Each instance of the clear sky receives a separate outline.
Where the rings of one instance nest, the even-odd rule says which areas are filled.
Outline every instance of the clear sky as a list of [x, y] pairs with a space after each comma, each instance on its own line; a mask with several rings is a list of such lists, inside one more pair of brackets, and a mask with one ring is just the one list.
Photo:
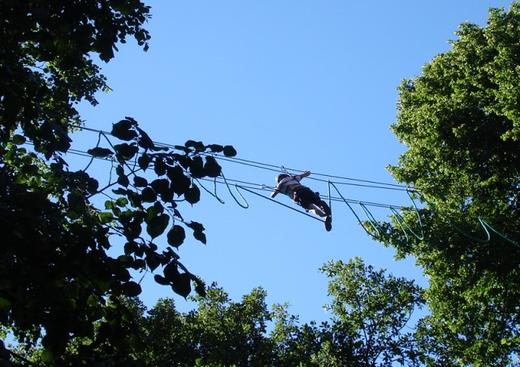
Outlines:
[[[209, 143], [232, 144], [238, 151], [238, 157], [292, 168], [377, 181], [394, 182], [386, 169], [404, 150], [389, 129], [396, 117], [397, 87], [401, 80], [419, 75], [423, 65], [439, 53], [447, 51], [459, 24], [466, 21], [484, 25], [489, 7], [508, 7], [511, 1], [486, 0], [388, 1], [272, 1], [156, 1], [150, 1], [152, 17], [147, 27], [151, 33], [150, 51], [144, 53], [132, 42], [122, 46], [114, 61], [102, 67], [114, 92], [99, 96], [100, 103], [96, 108], [82, 106], [81, 112], [87, 126], [109, 130], [110, 124], [126, 116], [133, 116], [155, 141], [177, 144], [193, 139]], [[329, 318], [321, 306], [328, 302], [325, 277], [317, 269], [328, 260], [347, 260], [358, 255], [367, 263], [426, 285], [427, 281], [411, 259], [394, 261], [394, 251], [370, 239], [344, 204], [333, 203], [333, 230], [329, 233], [316, 221], [253, 195], [245, 195], [251, 208], [242, 210], [222, 187], [218, 187], [219, 193], [226, 203], [222, 205], [209, 195], [203, 195], [201, 203], [192, 208], [180, 207], [185, 217], [204, 223], [208, 240], [207, 246], [190, 238], [180, 248], [181, 261], [208, 283], [216, 281], [236, 300], [259, 285], [268, 290], [268, 304], [289, 302], [291, 313], [300, 315], [302, 322]], [[405, 194], [383, 190], [345, 186], [341, 191], [346, 198], [401, 205], [410, 205]], [[222, 162], [226, 177], [273, 185], [276, 173]], [[145, 277], [142, 298], [149, 307], [160, 297], [173, 297], [169, 288], [154, 285], [152, 275]], [[102, 180], [108, 178], [108, 167], [99, 161], [90, 172]], [[96, 144], [95, 136], [80, 133], [77, 146]], [[307, 180], [308, 185], [324, 194], [328, 188], [318, 182]], [[187, 310], [192, 305], [175, 295], [179, 310]], [[390, 214], [387, 210], [373, 210], [379, 220]], [[279, 198], [285, 204], [292, 204], [288, 198]]]

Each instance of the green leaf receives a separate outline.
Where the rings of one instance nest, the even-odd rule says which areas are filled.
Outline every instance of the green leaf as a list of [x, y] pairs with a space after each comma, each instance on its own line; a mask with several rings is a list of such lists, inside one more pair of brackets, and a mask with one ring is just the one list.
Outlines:
[[124, 246], [124, 251], [125, 255], [130, 255], [135, 252], [139, 249], [139, 246], [134, 242], [126, 242]]
[[124, 197], [121, 197], [116, 200], [115, 204], [120, 207], [124, 207], [128, 205], [128, 199]]
[[1, 297], [0, 298], [0, 313], [4, 313], [8, 311], [11, 306], [11, 302], [5, 298]]
[[98, 181], [93, 178], [89, 177], [86, 181], [86, 183], [87, 191], [91, 194], [96, 194], [99, 187], [99, 185]]
[[139, 131], [140, 137], [138, 143], [142, 148], [153, 150], [155, 149], [155, 145], [154, 143], [145, 131], [144, 131], [138, 127], [137, 126], [138, 133]]
[[162, 196], [168, 196], [170, 190], [169, 186], [169, 182], [168, 180], [163, 178], [164, 179], [157, 179], [151, 182], [150, 186], [154, 189], [156, 193]]
[[122, 188], [119, 188], [117, 189], [112, 190], [113, 193], [117, 195], [128, 195], [126, 194], [130, 191]]
[[206, 239], [206, 235], [201, 231], [194, 231], [193, 235], [195, 239], [196, 239], [203, 243], [204, 244], [206, 244], [207, 240]]
[[148, 181], [144, 178], [136, 175], [134, 175], [133, 179], [135, 187], [145, 187], [148, 185]]
[[154, 279], [158, 284], [165, 285], [169, 285], [170, 283], [167, 279], [160, 275], [156, 274], [155, 276], [154, 274]]
[[140, 195], [138, 193], [131, 190], [127, 190], [127, 195], [129, 200], [131, 204], [134, 208], [140, 208], [142, 204], [142, 200]]
[[135, 297], [139, 295], [142, 291], [141, 286], [135, 282], [134, 281], [131, 281], [124, 283], [122, 287], [122, 293], [126, 296], [131, 297]]
[[223, 152], [226, 157], [233, 157], [237, 155], [237, 152], [233, 146], [227, 145], [223, 147]]
[[130, 144], [126, 143], [122, 143], [122, 144], [115, 145], [114, 148], [118, 156], [119, 157], [127, 161], [131, 159], [137, 154], [138, 150], [138, 148], [134, 143]]
[[187, 226], [195, 231], [203, 231], [205, 229], [203, 225], [201, 223], [193, 221], [190, 221], [192, 222], [186, 224]]
[[206, 288], [204, 282], [198, 278], [194, 276], [192, 276], [192, 279], [195, 283], [195, 290], [198, 295], [202, 297], [206, 297]]
[[192, 161], [190, 157], [186, 155], [181, 155], [175, 154], [173, 155], [175, 159], [180, 165], [180, 166], [186, 170], [188, 170], [190, 166]]
[[170, 282], [173, 282], [179, 274], [178, 268], [176, 262], [171, 262], [165, 266], [163, 270], [164, 277]]
[[206, 159], [204, 166], [205, 175], [211, 177], [218, 177], [221, 173], [221, 167], [217, 162], [215, 158], [211, 156], [208, 156], [204, 159]]
[[157, 200], [157, 196], [154, 190], [150, 187], [146, 187], [142, 190], [141, 195], [141, 200], [144, 202], [154, 202]]
[[200, 201], [200, 189], [195, 185], [194, 185], [188, 189], [185, 193], [184, 196], [187, 202], [191, 203], [189, 204], [194, 204]]
[[164, 159], [160, 157], [156, 157], [154, 161], [154, 169], [155, 173], [159, 176], [161, 176], [165, 175], [167, 170], [167, 166], [164, 161]]
[[180, 273], [174, 280], [171, 286], [174, 292], [180, 295], [185, 298], [190, 294], [191, 290], [191, 278], [189, 274], [185, 273]]
[[184, 174], [182, 167], [178, 166], [169, 167], [167, 171], [168, 178], [169, 178], [172, 184], [173, 191], [179, 196], [184, 194], [189, 188], [191, 184], [191, 180]]
[[128, 187], [129, 183], [129, 180], [127, 176], [126, 175], [122, 175], [118, 177], [117, 183], [121, 185], [121, 186]]
[[97, 147], [87, 150], [87, 153], [95, 157], [102, 158], [104, 158], [110, 156], [114, 154], [110, 149], [98, 147]]
[[203, 161], [201, 157], [200, 156], [196, 156], [192, 158], [192, 160], [189, 169], [191, 176], [197, 178], [201, 178], [205, 176]]
[[174, 225], [167, 234], [167, 240], [169, 245], [176, 247], [180, 246], [184, 241], [185, 237], [185, 233], [184, 228], [178, 225]]
[[146, 153], [143, 153], [138, 159], [138, 164], [140, 168], [144, 171], [148, 168], [151, 161], [150, 155]]
[[147, 208], [146, 211], [145, 220], [148, 221], [152, 220], [155, 217], [164, 212], [164, 209], [160, 203], [156, 201], [153, 205]]
[[149, 251], [146, 257], [146, 262], [148, 266], [152, 271], [156, 269], [160, 264], [161, 260], [160, 256], [158, 256], [155, 252]]
[[133, 128], [135, 123], [127, 119], [118, 122], [114, 124], [113, 125], [111, 133], [112, 135], [121, 140], [125, 140], [126, 141], [131, 140], [137, 137], [137, 133], [133, 130], [131, 129]]
[[165, 230], [168, 225], [169, 221], [169, 216], [166, 214], [160, 214], [147, 222], [147, 232], [152, 238], [152, 239], [157, 237], [161, 235]]
[[212, 144], [207, 146], [212, 152], [217, 153], [219, 153], [223, 151], [224, 147], [221, 145], [215, 144]]
[[124, 168], [122, 165], [118, 165], [116, 168], [116, 173], [118, 177], [118, 178], [117, 182], [121, 185], [125, 187], [126, 187], [129, 185], [129, 181], [127, 176], [126, 176]]
[[205, 148], [204, 144], [200, 141], [187, 140], [185, 144], [185, 147], [189, 148], [193, 148], [197, 151], [201, 151], [205, 150]]
[[25, 144], [26, 140], [27, 139], [23, 136], [18, 134], [15, 134], [12, 138], [12, 142], [16, 145], [21, 145]]
[[113, 213], [109, 212], [99, 212], [99, 215], [98, 213], [101, 222], [104, 223], [109, 223], [113, 221], [114, 220]]
[[194, 238], [200, 241], [205, 244], [206, 244], [206, 237], [204, 233], [203, 234], [204, 229], [204, 226], [200, 223], [193, 221], [187, 224], [186, 224], [189, 228], [193, 229], [193, 234]]

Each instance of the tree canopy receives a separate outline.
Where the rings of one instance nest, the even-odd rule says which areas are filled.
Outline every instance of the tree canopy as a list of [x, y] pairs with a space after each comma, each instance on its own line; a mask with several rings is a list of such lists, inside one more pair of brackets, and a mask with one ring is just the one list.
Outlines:
[[[198, 242], [207, 243], [203, 224], [182, 216], [182, 205], [200, 202], [199, 179], [219, 177], [221, 168], [216, 157], [236, 155], [234, 147], [189, 140], [182, 145], [166, 146], [155, 143], [131, 116], [114, 123], [108, 132], [98, 131], [98, 143], [87, 152], [91, 158], [110, 160], [114, 174], [108, 173], [108, 183], [89, 174], [90, 161], [83, 169], [72, 169], [67, 160], [74, 131], [85, 128], [76, 106], [81, 102], [97, 104], [95, 95], [109, 88], [98, 63], [113, 60], [119, 44], [132, 37], [146, 52], [150, 35], [144, 27], [151, 9], [138, 0], [103, 0], [33, 1], [3, 0], [0, 5], [0, 213], [0, 227], [3, 236], [0, 254], [0, 336], [10, 331], [19, 344], [19, 350], [8, 350], [0, 340], [1, 363], [64, 365], [122, 365], [235, 366], [264, 365], [391, 366], [397, 363], [408, 365], [455, 366], [467, 365], [506, 366], [520, 353], [520, 214], [520, 2], [514, 2], [509, 11], [491, 9], [486, 27], [463, 23], [451, 50], [434, 58], [417, 78], [401, 83], [397, 119], [392, 129], [407, 149], [396, 165], [389, 168], [397, 180], [412, 186], [412, 196], [423, 202], [418, 211], [404, 210], [389, 223], [382, 223], [381, 241], [396, 248], [399, 257], [413, 256], [429, 278], [429, 288], [423, 291], [412, 282], [375, 270], [358, 259], [328, 263], [322, 269], [329, 278], [331, 320], [319, 325], [313, 322], [302, 324], [281, 305], [268, 310], [265, 291], [257, 288], [238, 302], [231, 301], [225, 291], [215, 286], [209, 288], [180, 261], [179, 248], [191, 234]], [[172, 300], [163, 300], [146, 314], [146, 310], [135, 298], [142, 292], [139, 277], [152, 272], [156, 282], [187, 298], [195, 288], [198, 308], [186, 314], [178, 313]], [[408, 331], [413, 310], [426, 303], [431, 313], [419, 321], [415, 332]], [[274, 329], [268, 333], [267, 324], [274, 320]]]
[[[267, 292], [261, 288], [254, 289], [237, 301], [233, 301], [223, 289], [214, 284], [209, 287], [205, 297], [192, 296], [197, 305], [192, 311], [183, 313], [177, 310], [173, 299], [161, 299], [149, 311], [136, 298], [124, 300], [131, 315], [132, 325], [122, 318], [120, 327], [128, 332], [122, 335], [121, 346], [117, 351], [101, 346], [83, 359], [92, 365], [99, 361], [124, 361], [126, 365], [136, 365], [149, 367], [168, 366], [333, 366], [388, 367], [398, 364], [409, 366], [418, 365], [420, 361], [414, 333], [410, 331], [415, 322], [409, 318], [423, 303], [421, 289], [412, 282], [366, 265], [361, 259], [357, 258], [345, 263], [340, 261], [327, 263], [322, 270], [328, 277], [331, 300], [329, 320], [318, 325], [315, 321], [301, 324], [297, 316], [289, 314], [287, 305], [274, 305], [269, 308], [266, 301]], [[79, 338], [59, 362], [65, 365], [78, 359], [75, 355], [90, 341]], [[37, 362], [41, 360], [40, 350], [36, 349], [26, 355], [29, 360]]]
[[[115, 123], [109, 133], [99, 132], [98, 144], [87, 152], [91, 157], [110, 160], [115, 174], [104, 187], [88, 173], [89, 165], [79, 170], [71, 169], [67, 162], [73, 132], [83, 126], [76, 107], [82, 100], [96, 105], [95, 93], [107, 89], [106, 81], [95, 61], [96, 57], [107, 63], [113, 58], [118, 44], [131, 36], [146, 50], [150, 36], [143, 26], [149, 16], [149, 7], [137, 0], [7, 1], [0, 4], [0, 34], [3, 44], [0, 54], [0, 210], [0, 223], [3, 235], [0, 257], [0, 324], [9, 330], [22, 345], [32, 345], [41, 341], [44, 348], [43, 360], [51, 362], [65, 350], [70, 340], [80, 337], [95, 338], [90, 348], [109, 345], [115, 348], [123, 348], [119, 341], [126, 331], [121, 325], [128, 314], [121, 297], [132, 297], [141, 293], [140, 283], [133, 278], [143, 272], [156, 272], [154, 280], [186, 298], [194, 285], [198, 294], [204, 294], [204, 283], [182, 264], [177, 250], [186, 238], [185, 230], [189, 230], [197, 241], [207, 243], [203, 224], [183, 218], [177, 204], [180, 200], [193, 205], [201, 199], [196, 179], [219, 176], [221, 169], [213, 154], [236, 155], [234, 147], [191, 141], [173, 148], [157, 146], [133, 118], [127, 117]], [[115, 248], [116, 238], [123, 238], [124, 248]], [[11, 355], [1, 342], [0, 353]], [[106, 199], [103, 207], [97, 206], [100, 196]], [[164, 233], [165, 241], [156, 240]]]
[[[486, 27], [462, 23], [450, 51], [439, 55], [423, 68], [421, 75], [412, 80], [406, 80], [400, 85], [397, 122], [392, 126], [395, 134], [407, 148], [396, 166], [389, 167], [397, 180], [413, 187], [415, 196], [421, 199], [424, 206], [420, 211], [421, 224], [412, 210], [404, 211], [401, 217], [395, 216], [393, 225], [382, 240], [396, 247], [400, 256], [413, 255], [431, 281], [425, 296], [432, 314], [423, 322], [423, 332], [428, 335], [425, 347], [431, 351], [433, 364], [504, 366], [520, 349], [519, 329], [520, 239], [520, 82], [520, 3], [514, 2], [509, 11], [491, 9]], [[425, 236], [406, 236], [400, 228], [409, 228]]]

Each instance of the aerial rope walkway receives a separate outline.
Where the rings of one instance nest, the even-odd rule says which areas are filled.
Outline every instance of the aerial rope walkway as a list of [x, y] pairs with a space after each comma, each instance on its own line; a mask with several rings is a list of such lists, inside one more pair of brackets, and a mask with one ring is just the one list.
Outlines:
[[[354, 216], [365, 232], [376, 240], [382, 238], [382, 226], [376, 219], [370, 208], [384, 208], [391, 212], [395, 221], [407, 240], [412, 237], [420, 241], [425, 240], [424, 227], [419, 210], [413, 196], [420, 194], [415, 188], [393, 183], [388, 183], [372, 180], [313, 172], [311, 177], [306, 178], [327, 185], [328, 195], [321, 195], [322, 199], [327, 202], [332, 210], [332, 202], [346, 205], [348, 211]], [[213, 197], [221, 204], [226, 204], [218, 192], [218, 187], [224, 187], [237, 205], [246, 210], [251, 206], [245, 197], [249, 194], [254, 195], [323, 223], [323, 220], [298, 207], [292, 206], [270, 197], [268, 193], [273, 192], [274, 186], [226, 177], [222, 169], [220, 176], [212, 178], [192, 178], [202, 189]], [[371, 201], [356, 200], [345, 197], [338, 186], [350, 186], [403, 192], [407, 195], [413, 206], [403, 206]], [[229, 157], [221, 154], [204, 152], [196, 152], [202, 156], [211, 156], [218, 161], [279, 173], [293, 174], [302, 170], [257, 161], [234, 157]], [[484, 243], [490, 242], [493, 233], [503, 240], [520, 248], [520, 243], [512, 239], [492, 226], [481, 217], [477, 217], [478, 223], [485, 233], [485, 238], [481, 238], [469, 233], [453, 223], [449, 223], [455, 230], [473, 241]], [[94, 159], [113, 161], [112, 157], [95, 157], [85, 151], [71, 148], [67, 153], [90, 158], [89, 167]], [[403, 216], [404, 210], [410, 210], [414, 212], [418, 222], [418, 230], [410, 227], [406, 222]], [[99, 146], [102, 135], [108, 140], [110, 132], [91, 128], [84, 126], [76, 126], [80, 130], [98, 134], [97, 146]], [[174, 145], [154, 141], [155, 146], [176, 150], [180, 150]], [[434, 205], [427, 203], [433, 210], [437, 211]], [[211, 184], [213, 188], [207, 188]]]

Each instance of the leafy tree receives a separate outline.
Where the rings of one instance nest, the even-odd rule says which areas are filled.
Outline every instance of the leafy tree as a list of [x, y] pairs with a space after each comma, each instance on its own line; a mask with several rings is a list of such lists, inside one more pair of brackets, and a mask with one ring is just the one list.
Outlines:
[[409, 366], [418, 365], [419, 359], [414, 333], [402, 331], [411, 325], [410, 321], [414, 311], [424, 304], [421, 288], [412, 281], [385, 274], [384, 270], [376, 271], [372, 266], [368, 266], [359, 258], [355, 258], [346, 263], [341, 261], [328, 263], [322, 269], [329, 278], [329, 293], [332, 297], [332, 302], [328, 307], [333, 315], [332, 324], [323, 330], [329, 337], [325, 339], [322, 351], [314, 358], [321, 361], [320, 365], [357, 366], [392, 366], [396, 363]]
[[[232, 302], [223, 290], [214, 285], [208, 289], [205, 297], [194, 297], [198, 304], [197, 309], [180, 317], [173, 307], [171, 301], [161, 301], [151, 310], [146, 322], [148, 334], [151, 341], [147, 355], [152, 356], [150, 366], [174, 365], [179, 366], [263, 366], [272, 365], [274, 356], [272, 343], [266, 335], [267, 322], [271, 320], [271, 314], [268, 310], [265, 302], [266, 292], [259, 288], [244, 296], [240, 302]], [[172, 324], [163, 321], [172, 319]]]
[[[100, 131], [98, 144], [88, 152], [92, 158], [110, 159], [115, 174], [104, 187], [87, 173], [88, 166], [81, 170], [73, 170], [68, 166], [65, 153], [69, 150], [73, 131], [81, 127], [81, 120], [75, 106], [83, 100], [96, 105], [95, 93], [107, 89], [106, 81], [92, 58], [110, 62], [119, 43], [132, 36], [146, 50], [150, 36], [143, 26], [149, 15], [149, 7], [137, 0], [75, 0], [31, 1], [5, 0], [0, 5], [0, 136], [0, 223], [3, 236], [0, 254], [0, 324], [12, 331], [21, 345], [33, 345], [40, 341], [44, 348], [40, 358], [45, 362], [64, 364], [59, 358], [73, 338], [85, 338], [92, 341], [81, 348], [95, 350], [109, 346], [120, 351], [131, 349], [133, 341], [126, 337], [131, 326], [133, 314], [121, 299], [137, 296], [141, 291], [140, 284], [133, 279], [138, 272], [163, 270], [154, 277], [158, 283], [171, 286], [174, 292], [186, 297], [194, 284], [197, 293], [204, 294], [204, 284], [180, 262], [177, 249], [184, 241], [188, 229], [198, 241], [206, 242], [203, 224], [183, 218], [177, 207], [178, 200], [194, 205], [201, 198], [196, 179], [219, 176], [221, 169], [213, 154], [236, 155], [232, 146], [208, 145], [193, 140], [171, 149], [157, 146], [132, 118], [128, 117], [114, 124], [109, 135]], [[0, 358], [15, 357], [0, 343]], [[107, 198], [104, 209], [94, 205], [102, 195]], [[86, 363], [87, 352], [79, 350], [75, 355]], [[123, 238], [124, 248], [114, 248], [118, 238]], [[167, 244], [162, 245], [157, 239], [164, 234]]]
[[288, 305], [273, 305], [273, 313], [274, 327], [269, 337], [274, 341], [277, 358], [277, 366], [308, 366], [313, 365], [312, 360], [323, 348], [324, 340], [323, 336], [324, 334], [322, 330], [328, 327], [325, 322], [318, 326], [314, 321], [300, 325], [298, 316], [289, 314], [287, 310]]
[[[450, 51], [436, 57], [424, 67], [421, 75], [413, 80], [407, 80], [401, 83], [397, 122], [393, 126], [394, 133], [408, 147], [397, 165], [389, 168], [398, 180], [414, 187], [424, 206], [420, 211], [421, 224], [412, 210], [404, 211], [401, 216], [394, 216], [393, 226], [387, 226], [386, 236], [382, 240], [394, 246], [400, 256], [413, 255], [429, 277], [430, 283], [426, 296], [432, 315], [423, 321], [424, 348], [430, 351], [429, 362], [433, 365], [472, 365], [503, 366], [509, 364], [511, 355], [520, 351], [519, 325], [520, 273], [520, 102], [520, 3], [514, 2], [509, 11], [491, 9], [486, 27], [462, 23]], [[406, 235], [400, 229], [412, 229], [418, 236]]]
[[214, 285], [209, 288], [206, 297], [194, 297], [198, 307], [187, 313], [179, 313], [171, 299], [160, 300], [140, 322], [146, 336], [145, 348], [138, 359], [148, 366], [321, 366], [355, 366], [366, 367], [402, 365], [419, 365], [419, 356], [414, 333], [403, 330], [405, 326], [413, 326], [410, 318], [414, 310], [423, 304], [422, 291], [411, 281], [395, 277], [367, 266], [359, 259], [355, 259], [346, 264], [340, 261], [327, 263], [322, 270], [329, 278], [329, 293], [332, 298], [330, 308], [333, 316], [330, 321], [318, 325], [314, 322], [299, 324], [298, 317], [287, 312], [287, 305], [273, 305], [270, 312], [265, 301], [266, 292], [260, 288], [255, 289], [245, 296], [238, 302], [231, 301], [224, 290]]
[[[299, 324], [298, 317], [287, 312], [287, 305], [273, 305], [271, 312], [266, 305], [266, 292], [260, 288], [254, 289], [239, 301], [232, 301], [224, 290], [213, 284], [207, 291], [206, 297], [192, 296], [198, 307], [184, 314], [177, 311], [173, 299], [162, 299], [148, 312], [137, 299], [117, 299], [126, 305], [126, 314], [117, 313], [121, 340], [116, 348], [110, 343], [91, 345], [96, 338], [77, 338], [60, 360], [60, 365], [73, 365], [80, 355], [88, 364], [104, 366], [110, 363], [152, 367], [163, 366], [347, 366], [366, 367], [404, 365], [410, 366], [419, 365], [416, 341], [411, 333], [404, 330], [404, 326], [411, 326], [410, 317], [414, 309], [422, 304], [421, 291], [413, 282], [391, 276], [367, 266], [359, 259], [355, 259], [346, 264], [341, 261], [327, 264], [323, 269], [329, 278], [329, 292], [332, 298], [330, 309], [333, 315], [330, 320], [319, 325], [314, 322]], [[37, 348], [29, 353], [27, 359], [38, 362], [42, 360], [42, 350]], [[100, 332], [102, 323], [98, 323], [95, 330]]]

